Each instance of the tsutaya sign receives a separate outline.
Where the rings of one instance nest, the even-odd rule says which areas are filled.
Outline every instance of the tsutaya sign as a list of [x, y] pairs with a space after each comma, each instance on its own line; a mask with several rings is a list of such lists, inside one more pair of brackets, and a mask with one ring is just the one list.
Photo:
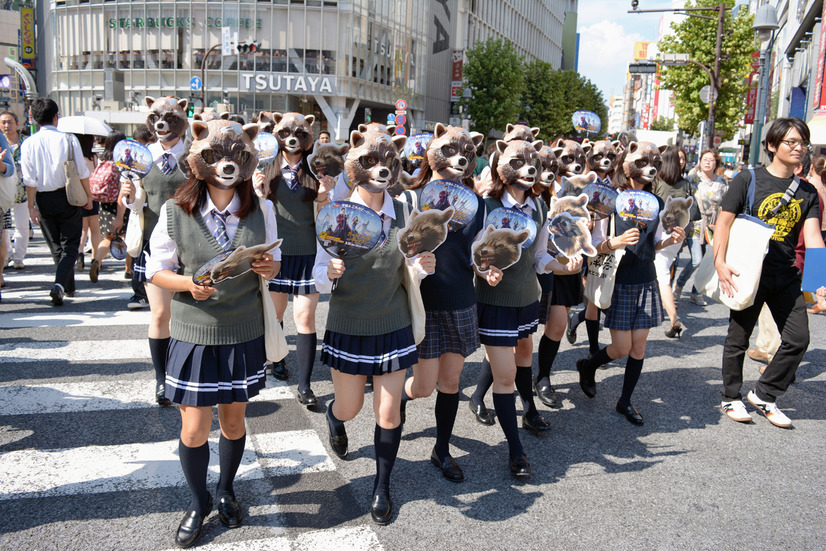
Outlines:
[[266, 91], [288, 93], [308, 93], [332, 95], [337, 95], [335, 77], [307, 74], [269, 73], [239, 73], [239, 90], [261, 92]]

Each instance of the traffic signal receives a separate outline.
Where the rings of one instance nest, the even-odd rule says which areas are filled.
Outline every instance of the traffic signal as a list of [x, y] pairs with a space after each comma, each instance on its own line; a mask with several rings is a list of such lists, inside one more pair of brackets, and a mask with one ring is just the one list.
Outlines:
[[195, 108], [194, 104], [191, 99], [187, 109], [187, 117], [189, 118], [194, 118]]
[[236, 43], [236, 51], [241, 54], [252, 53], [259, 51], [261, 47], [260, 42], [256, 41], [246, 41], [248, 42]]

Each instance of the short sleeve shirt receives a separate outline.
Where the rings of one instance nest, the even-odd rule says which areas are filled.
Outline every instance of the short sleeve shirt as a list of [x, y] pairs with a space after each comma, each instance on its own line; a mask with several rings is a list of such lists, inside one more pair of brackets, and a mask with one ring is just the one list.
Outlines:
[[[768, 252], [762, 270], [775, 273], [782, 272], [795, 264], [795, 249], [804, 221], [809, 218], [818, 218], [819, 197], [816, 189], [805, 180], [801, 180], [799, 188], [790, 203], [772, 218], [769, 213], [776, 206], [794, 178], [779, 178], [774, 176], [764, 167], [758, 167], [755, 171], [755, 199], [752, 214], [767, 223], [775, 226], [775, 231], [771, 239]], [[751, 177], [750, 170], [743, 170], [734, 179], [721, 204], [721, 209], [734, 214], [741, 214], [747, 207], [748, 189]]]

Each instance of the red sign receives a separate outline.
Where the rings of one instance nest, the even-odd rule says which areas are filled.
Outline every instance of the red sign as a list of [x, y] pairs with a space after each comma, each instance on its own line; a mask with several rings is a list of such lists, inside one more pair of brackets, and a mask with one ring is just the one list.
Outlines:
[[756, 116], [757, 98], [758, 94], [757, 85], [759, 78], [757, 73], [752, 73], [750, 76], [748, 92], [746, 97], [747, 111], [745, 115], [744, 122], [746, 124], [753, 124]]
[[462, 75], [463, 59], [464, 55], [462, 50], [454, 50], [452, 60], [452, 81], [462, 81]]
[[[824, 85], [824, 78], [826, 78], [826, 74], [824, 74], [824, 63], [826, 63], [826, 24], [822, 24], [818, 59], [816, 83], [815, 86], [813, 108], [818, 109], [826, 107], [826, 98], [823, 97]], [[826, 19], [826, 1], [823, 4], [821, 20]]]

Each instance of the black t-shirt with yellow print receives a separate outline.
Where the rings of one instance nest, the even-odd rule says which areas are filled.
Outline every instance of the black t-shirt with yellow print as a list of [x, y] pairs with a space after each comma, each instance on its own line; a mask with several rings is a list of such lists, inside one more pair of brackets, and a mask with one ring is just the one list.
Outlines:
[[[775, 216], [770, 218], [770, 213], [778, 203], [794, 178], [778, 178], [769, 173], [765, 167], [757, 167], [755, 171], [755, 200], [752, 214], [776, 228], [771, 239], [768, 252], [763, 265], [763, 272], [781, 273], [793, 266], [795, 259], [795, 249], [804, 221], [809, 218], [818, 218], [818, 208], [819, 198], [816, 189], [805, 180], [801, 180], [799, 188], [791, 202]], [[747, 206], [748, 189], [751, 178], [750, 170], [743, 170], [733, 180], [721, 204], [722, 210], [737, 214], [742, 213]]]

